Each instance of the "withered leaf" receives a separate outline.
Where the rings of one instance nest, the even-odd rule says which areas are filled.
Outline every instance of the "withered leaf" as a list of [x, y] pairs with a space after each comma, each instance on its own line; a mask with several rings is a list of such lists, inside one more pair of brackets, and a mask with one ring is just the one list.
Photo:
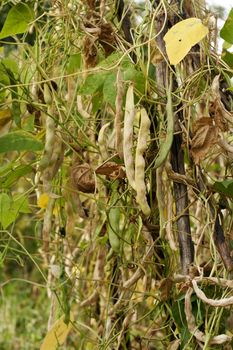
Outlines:
[[89, 36], [85, 36], [83, 40], [83, 48], [85, 64], [87, 68], [91, 68], [96, 66], [98, 59], [98, 52], [97, 48], [96, 43], [97, 38], [93, 38]]
[[217, 143], [218, 139], [218, 128], [214, 123], [213, 119], [208, 117], [203, 117], [198, 119], [194, 125], [193, 130], [193, 136], [191, 144], [191, 153], [193, 157], [196, 164], [200, 162], [207, 154], [211, 146], [215, 145]]
[[85, 163], [86, 164], [78, 165], [74, 165], [71, 169], [71, 179], [73, 184], [76, 189], [82, 192], [87, 193], [94, 193], [95, 191], [95, 186], [94, 171], [90, 168], [89, 164]]
[[0, 128], [5, 126], [8, 122], [12, 120], [12, 114], [10, 109], [8, 107], [7, 109], [1, 110], [0, 111]]
[[228, 131], [229, 127], [228, 126], [227, 120], [224, 117], [222, 108], [221, 104], [219, 100], [215, 100], [215, 101], [210, 102], [209, 107], [209, 112], [211, 117], [214, 118], [215, 123], [218, 128], [223, 132]]
[[113, 45], [114, 45], [115, 41], [115, 37], [113, 29], [111, 24], [109, 23], [102, 23], [100, 27], [99, 42], [102, 46], [105, 52], [106, 57], [107, 56], [111, 54], [115, 49]]
[[219, 84], [220, 75], [217, 75], [213, 80], [211, 88], [211, 94], [212, 96], [209, 108], [210, 115], [214, 118], [216, 124], [222, 131], [226, 131], [229, 129], [227, 121], [231, 122], [232, 124], [233, 120], [233, 113], [229, 111], [227, 111], [221, 99], [220, 89]]
[[171, 292], [173, 284], [173, 283], [172, 279], [168, 277], [169, 278], [165, 278], [160, 282], [160, 286], [159, 287], [161, 295], [160, 294], [161, 301], [165, 301], [169, 299]]
[[125, 177], [125, 173], [122, 168], [122, 166], [113, 162], [108, 162], [100, 166], [95, 170], [96, 174], [105, 175], [107, 175], [114, 178], [123, 178]]

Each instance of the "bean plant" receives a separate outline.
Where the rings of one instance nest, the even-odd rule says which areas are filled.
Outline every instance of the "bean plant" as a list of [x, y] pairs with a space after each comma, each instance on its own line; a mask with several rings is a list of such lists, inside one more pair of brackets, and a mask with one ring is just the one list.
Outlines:
[[[60, 349], [95, 350], [231, 349], [233, 345], [233, 313], [232, 250], [233, 234], [232, 206], [233, 190], [232, 166], [233, 154], [233, 53], [233, 9], [224, 24], [218, 29], [216, 12], [208, 9], [203, 1], [60, 0], [2, 0], [0, 4], [0, 207], [1, 252], [0, 348], [4, 350]], [[207, 35], [194, 45], [186, 26], [179, 40], [182, 50], [185, 44], [192, 47], [179, 63], [171, 65], [163, 36], [176, 24], [189, 18], [201, 19], [192, 23], [203, 23]]]

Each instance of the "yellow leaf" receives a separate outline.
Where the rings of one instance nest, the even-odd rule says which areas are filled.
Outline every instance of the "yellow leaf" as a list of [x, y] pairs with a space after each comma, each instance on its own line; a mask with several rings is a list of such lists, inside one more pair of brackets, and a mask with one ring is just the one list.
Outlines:
[[44, 209], [47, 207], [49, 199], [49, 197], [47, 193], [42, 193], [38, 199], [37, 202], [38, 207]]
[[[37, 203], [38, 207], [42, 209], [46, 209], [48, 205], [49, 199], [49, 195], [46, 193], [42, 193], [39, 197], [37, 201]], [[53, 215], [57, 217], [59, 213], [59, 206], [57, 205], [56, 204], [53, 210]]]
[[74, 319], [72, 312], [70, 316], [70, 321], [67, 325], [64, 321], [65, 315], [64, 315], [56, 321], [45, 337], [40, 349], [41, 350], [56, 350], [58, 346], [63, 344], [65, 341], [69, 333], [72, 328], [72, 323]]
[[192, 47], [205, 37], [208, 33], [208, 28], [202, 24], [201, 20], [197, 18], [189, 18], [182, 21], [173, 26], [166, 34], [164, 37], [164, 40], [166, 45], [166, 49], [170, 64], [175, 65], [179, 63], [188, 53]]
[[8, 107], [7, 109], [1, 110], [0, 111], [0, 127], [2, 127], [6, 125], [11, 119], [12, 121], [12, 116], [11, 111]]

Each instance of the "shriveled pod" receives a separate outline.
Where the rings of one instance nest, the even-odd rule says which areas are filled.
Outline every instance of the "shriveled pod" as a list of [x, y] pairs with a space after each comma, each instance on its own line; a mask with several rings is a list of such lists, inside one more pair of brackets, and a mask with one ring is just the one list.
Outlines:
[[145, 172], [145, 164], [144, 153], [147, 148], [147, 139], [149, 132], [151, 122], [145, 109], [143, 107], [141, 110], [141, 120], [136, 151], [135, 164], [135, 183], [137, 195], [136, 198], [137, 203], [139, 204], [143, 213], [147, 216], [149, 216], [151, 211], [149, 206], [147, 202], [146, 195]]
[[130, 85], [127, 91], [126, 96], [125, 112], [124, 117], [123, 143], [123, 152], [126, 174], [128, 181], [132, 188], [136, 190], [135, 181], [134, 161], [132, 153], [133, 143], [133, 125], [135, 113], [134, 98], [134, 92], [133, 85]]

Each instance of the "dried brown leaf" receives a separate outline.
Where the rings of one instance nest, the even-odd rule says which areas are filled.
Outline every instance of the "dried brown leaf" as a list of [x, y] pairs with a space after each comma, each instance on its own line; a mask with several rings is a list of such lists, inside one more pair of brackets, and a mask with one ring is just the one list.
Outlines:
[[95, 67], [97, 63], [98, 59], [98, 52], [96, 44], [96, 39], [95, 37], [85, 36], [83, 40], [83, 51], [84, 55], [85, 65], [87, 68]]
[[95, 185], [94, 172], [86, 162], [85, 164], [79, 165], [74, 165], [71, 169], [71, 177], [73, 185], [76, 189], [85, 193], [94, 193], [95, 191]]
[[102, 46], [105, 52], [106, 57], [107, 56], [109, 55], [115, 50], [114, 45], [115, 41], [115, 37], [113, 29], [111, 24], [109, 23], [104, 23], [100, 25], [100, 31], [101, 29], [99, 36], [99, 42]]
[[214, 123], [212, 118], [207, 117], [203, 117], [199, 119], [198, 119], [194, 125], [193, 130], [193, 136], [191, 144], [191, 153], [193, 157], [196, 164], [200, 162], [206, 155], [209, 151], [210, 147], [216, 144], [218, 140], [218, 128]]
[[117, 164], [113, 162], [108, 162], [100, 166], [95, 170], [96, 174], [105, 175], [107, 175], [114, 179], [119, 178], [125, 178], [125, 173], [121, 165]]
[[222, 131], [226, 131], [229, 129], [227, 121], [231, 122], [232, 124], [233, 120], [233, 113], [226, 110], [226, 109], [221, 99], [220, 89], [219, 84], [220, 86], [219, 78], [220, 80], [220, 75], [219, 75], [214, 78], [212, 83], [211, 90], [212, 97], [209, 108], [210, 115], [214, 118], [216, 126]]
[[121, 166], [113, 162], [108, 162], [104, 164], [103, 164], [96, 169], [95, 171], [97, 174], [106, 175], [110, 175], [121, 167]]
[[165, 301], [169, 299], [171, 292], [173, 284], [173, 282], [171, 278], [167, 278], [163, 279], [160, 283], [159, 290], [160, 288], [161, 297], [160, 295], [161, 301]]

